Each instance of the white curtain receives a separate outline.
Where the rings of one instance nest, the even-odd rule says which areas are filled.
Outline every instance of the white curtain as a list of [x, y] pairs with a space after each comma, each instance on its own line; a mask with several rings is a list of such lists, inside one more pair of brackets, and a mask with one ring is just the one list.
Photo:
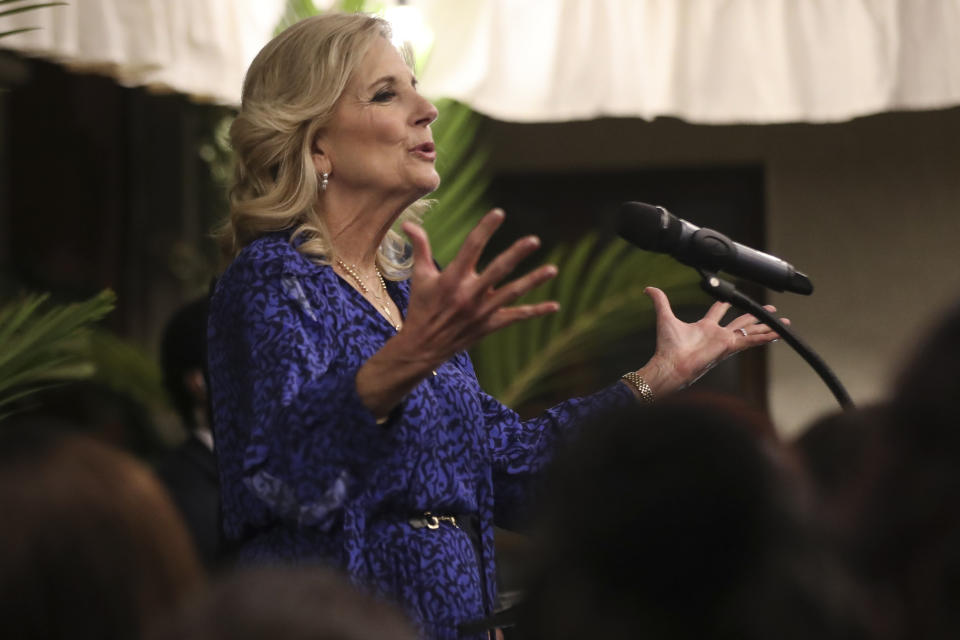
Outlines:
[[960, 0], [456, 0], [416, 0], [434, 32], [434, 46], [421, 78], [423, 91], [433, 97], [454, 97], [495, 118], [510, 121], [561, 121], [609, 116], [642, 117], [672, 116], [703, 124], [839, 121], [881, 111], [942, 108], [960, 104]]
[[[960, 0], [407, 0], [421, 10], [434, 36], [433, 50], [419, 80], [427, 96], [456, 98], [497, 119], [516, 121], [560, 121], [608, 116], [641, 117], [673, 116], [700, 123], [832, 122], [883, 111], [943, 108], [960, 104]], [[71, 4], [0, 18], [0, 30], [36, 25], [42, 29], [0, 40], [0, 45], [110, 73], [127, 85], [153, 85], [228, 104], [238, 104], [243, 75], [254, 55], [269, 39], [283, 11], [285, 0], [71, 0]]]
[[0, 30], [37, 26], [39, 30], [0, 39], [0, 46], [61, 61], [71, 66], [108, 73], [127, 85], [147, 85], [188, 94], [198, 98], [230, 104], [238, 104], [244, 73], [251, 60], [270, 37], [283, 12], [284, 0], [71, 0], [68, 6], [51, 7], [0, 18]]

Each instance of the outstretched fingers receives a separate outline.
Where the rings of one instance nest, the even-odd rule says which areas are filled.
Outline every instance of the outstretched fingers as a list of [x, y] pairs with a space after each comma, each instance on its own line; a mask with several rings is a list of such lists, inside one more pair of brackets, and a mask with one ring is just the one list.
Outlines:
[[745, 314], [740, 316], [739, 316], [730, 322], [727, 326], [730, 330], [735, 331], [757, 324], [757, 319], [751, 314]]
[[[478, 315], [482, 316], [492, 314], [512, 303], [533, 289], [556, 276], [558, 271], [554, 265], [545, 265], [509, 283], [498, 289], [492, 291], [481, 307]], [[560, 307], [555, 303], [545, 303], [552, 304], [555, 310]], [[538, 305], [523, 305], [517, 309], [527, 306], [540, 306]]]
[[[753, 334], [757, 333], [774, 332], [776, 330], [766, 324], [762, 324], [753, 314], [743, 314], [730, 322], [727, 326], [728, 329], [736, 332]], [[762, 308], [771, 313], [775, 313], [777, 309], [772, 305], [766, 305]], [[779, 321], [784, 324], [789, 326], [791, 321], [787, 318], [780, 318]]]
[[[751, 316], [742, 316], [730, 323], [729, 328], [740, 336], [742, 348], [746, 348], [757, 345], [764, 344], [780, 338], [776, 328], [764, 323], [760, 323]], [[787, 318], [780, 318], [779, 320], [784, 326], [789, 326], [792, 322]], [[769, 311], [775, 311], [775, 308], [769, 306], [765, 308]]]
[[485, 334], [491, 333], [510, 325], [518, 321], [530, 319], [553, 313], [559, 310], [559, 304], [555, 301], [501, 308], [488, 317], [483, 332]]
[[704, 316], [704, 319], [711, 322], [719, 323], [730, 308], [731, 307], [730, 303], [724, 302], [714, 302]]
[[[738, 316], [727, 325], [728, 328], [734, 331], [738, 331], [742, 328], [749, 327], [758, 323], [757, 317], [749, 313]], [[771, 313], [776, 312], [776, 308], [772, 305], [765, 305], [763, 308]]]
[[749, 334], [739, 339], [737, 347], [740, 350], [769, 343], [780, 338], [777, 333], [771, 331], [767, 331], [762, 333], [755, 333]]
[[483, 291], [495, 286], [513, 271], [520, 263], [540, 246], [540, 240], [535, 236], [528, 236], [518, 240], [508, 249], [495, 258], [480, 275], [478, 285]]
[[457, 255], [448, 266], [449, 269], [463, 275], [470, 273], [474, 270], [484, 249], [492, 236], [502, 223], [505, 217], [504, 212], [500, 209], [493, 209], [485, 215], [473, 230], [467, 236]]

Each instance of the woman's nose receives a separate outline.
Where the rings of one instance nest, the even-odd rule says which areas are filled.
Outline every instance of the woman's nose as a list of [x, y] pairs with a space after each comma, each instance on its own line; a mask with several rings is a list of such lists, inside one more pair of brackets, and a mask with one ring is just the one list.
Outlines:
[[439, 113], [436, 107], [428, 100], [420, 96], [420, 103], [417, 113], [415, 124], [421, 126], [427, 126], [437, 119]]

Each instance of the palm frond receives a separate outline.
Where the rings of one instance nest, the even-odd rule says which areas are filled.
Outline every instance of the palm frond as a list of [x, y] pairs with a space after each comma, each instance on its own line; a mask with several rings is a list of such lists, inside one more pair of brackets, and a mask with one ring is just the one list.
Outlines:
[[[0, 11], [0, 17], [7, 16], [37, 9], [61, 6], [66, 6], [67, 2], [44, 2]], [[0, 32], [0, 38], [22, 33], [39, 30], [39, 27], [24, 27]], [[17, 2], [23, 2], [28, 0], [0, 0], [0, 6]]]
[[369, 11], [366, 0], [340, 0], [338, 9], [343, 12], [348, 13], [353, 13]]
[[15, 401], [56, 383], [86, 378], [95, 373], [89, 350], [89, 325], [99, 320], [113, 309], [116, 298], [112, 291], [105, 290], [84, 302], [46, 307], [48, 294], [33, 294], [0, 308], [0, 407], [5, 407]]
[[[290, 26], [301, 20], [323, 13], [323, 10], [317, 8], [313, 0], [286, 0], [285, 9], [280, 21], [274, 29], [274, 35], [278, 34]], [[370, 5], [369, 0], [339, 0], [331, 6], [330, 10], [346, 13], [371, 12], [378, 8]], [[382, 2], [373, 4], [383, 4]], [[382, 10], [382, 6], [378, 9]]]
[[484, 120], [482, 116], [461, 103], [451, 100], [440, 100], [436, 102], [441, 115], [432, 127], [438, 155], [438, 166], [445, 179], [433, 196], [436, 202], [425, 218], [424, 225], [431, 239], [431, 245], [435, 259], [443, 265], [454, 257], [465, 237], [487, 209], [486, 197], [491, 181], [491, 176], [488, 162], [491, 150], [478, 134]]
[[557, 314], [513, 325], [487, 337], [471, 351], [478, 377], [486, 390], [508, 406], [518, 406], [542, 394], [563, 389], [566, 382], [557, 374], [574, 366], [588, 364], [601, 352], [653, 321], [652, 305], [642, 290], [653, 282], [668, 292], [676, 304], [703, 300], [694, 271], [679, 268], [667, 257], [634, 250], [619, 239], [599, 248], [596, 234], [590, 234], [571, 247], [560, 247], [548, 259], [560, 265], [560, 273], [549, 285], [523, 299], [521, 303], [554, 298], [562, 308]]
[[278, 34], [299, 21], [319, 13], [312, 0], [287, 0], [283, 14], [279, 22], [274, 29], [274, 35]]
[[155, 412], [169, 408], [169, 403], [162, 379], [161, 367], [155, 358], [138, 346], [111, 333], [102, 330], [93, 332], [91, 339], [91, 355], [96, 368], [93, 380], [114, 391], [132, 399]]
[[[9, 9], [0, 11], [0, 17], [11, 15], [48, 7], [61, 6], [66, 6], [67, 3], [63, 2], [48, 2], [46, 3], [42, 3]], [[1, 5], [6, 3], [0, 3]]]
[[39, 27], [25, 27], [2, 32], [0, 32], [0, 38], [21, 33], [39, 30]]

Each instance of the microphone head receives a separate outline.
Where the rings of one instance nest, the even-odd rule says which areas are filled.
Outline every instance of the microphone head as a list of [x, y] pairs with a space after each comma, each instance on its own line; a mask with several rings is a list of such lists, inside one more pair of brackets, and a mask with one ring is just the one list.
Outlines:
[[787, 285], [784, 290], [804, 295], [809, 295], [813, 293], [814, 288], [812, 283], [807, 275], [798, 271], [793, 271], [790, 277]]
[[639, 202], [625, 202], [620, 205], [618, 213], [617, 230], [619, 236], [641, 249], [657, 252], [670, 252], [674, 247], [681, 231], [681, 224], [680, 220], [668, 212], [665, 208]]

